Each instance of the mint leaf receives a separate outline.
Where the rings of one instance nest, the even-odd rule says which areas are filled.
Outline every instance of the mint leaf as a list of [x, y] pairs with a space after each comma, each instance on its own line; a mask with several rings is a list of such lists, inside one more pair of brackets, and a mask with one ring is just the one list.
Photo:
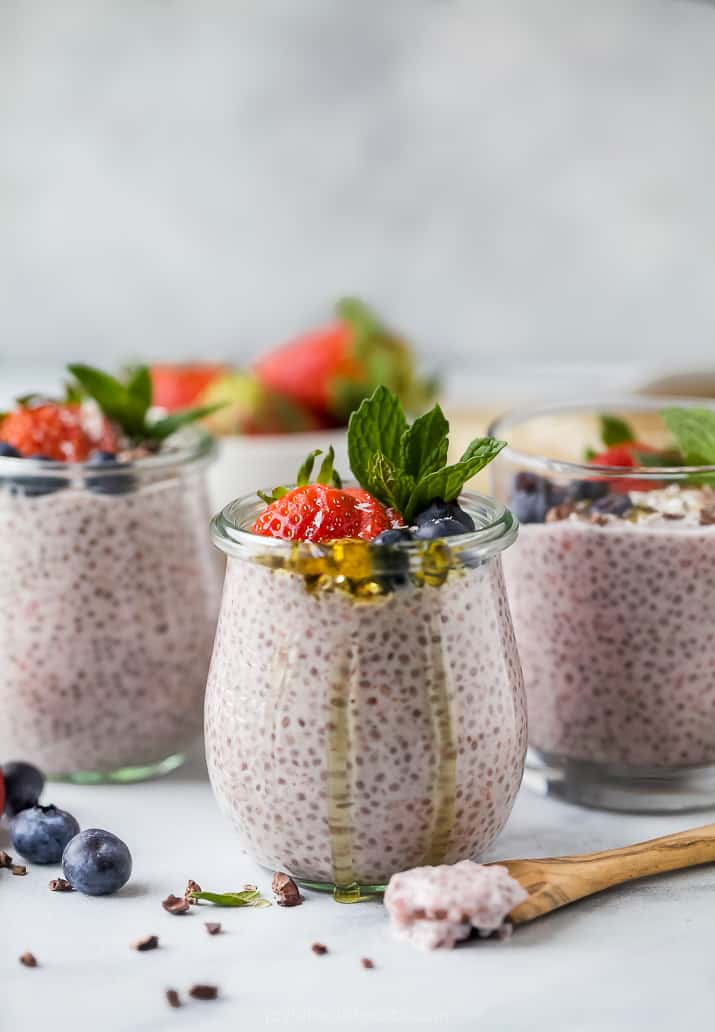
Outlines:
[[358, 409], [351, 414], [348, 427], [348, 450], [350, 465], [353, 473], [363, 487], [370, 491], [368, 469], [370, 458], [380, 452], [398, 469], [401, 465], [401, 439], [407, 428], [407, 422], [398, 397], [385, 387], [380, 385], [370, 397], [363, 400]]
[[685, 465], [692, 466], [715, 465], [715, 411], [703, 408], [686, 408], [670, 407], [663, 410], [661, 415], [677, 443], [682, 454]]
[[627, 422], [615, 416], [608, 414], [603, 414], [599, 417], [600, 431], [600, 436], [603, 443], [607, 448], [620, 444], [635, 441], [636, 437], [632, 429]]
[[145, 412], [137, 401], [131, 397], [126, 386], [114, 377], [100, 370], [81, 364], [73, 364], [68, 366], [69, 371], [84, 390], [87, 395], [95, 400], [105, 415], [119, 425], [130, 438], [140, 438], [145, 428]]
[[405, 471], [416, 481], [442, 468], [447, 460], [449, 424], [439, 405], [435, 404], [431, 410], [418, 418], [413, 423], [404, 433], [401, 441], [402, 463]]
[[145, 439], [164, 440], [179, 429], [210, 415], [224, 407], [226, 403], [222, 402], [214, 404], [196, 407], [177, 411], [153, 423], [145, 424], [142, 431], [142, 435]]
[[217, 906], [226, 907], [263, 907], [271, 905], [270, 901], [261, 896], [259, 889], [235, 892], [217, 893], [201, 891], [189, 894], [191, 901], [201, 900], [212, 903]]
[[144, 366], [138, 366], [130, 370], [127, 382], [127, 391], [134, 404], [146, 414], [152, 403], [152, 397], [153, 391], [151, 377], [148, 367]]
[[415, 515], [436, 499], [451, 501], [457, 498], [465, 483], [496, 457], [506, 443], [490, 438], [480, 438], [471, 442], [458, 463], [446, 467], [449, 425], [438, 405], [409, 426], [397, 396], [382, 385], [352, 414], [348, 428], [348, 451], [352, 470], [361, 485], [383, 503], [397, 509], [409, 525]]
[[403, 470], [396, 467], [381, 451], [370, 458], [368, 468], [371, 493], [402, 514], [414, 489], [415, 483], [413, 478]]
[[473, 440], [459, 462], [451, 466], [447, 466], [420, 480], [412, 493], [406, 506], [401, 511], [406, 522], [410, 523], [415, 515], [437, 498], [450, 502], [457, 498], [465, 483], [492, 461], [507, 443], [493, 438], [482, 438]]

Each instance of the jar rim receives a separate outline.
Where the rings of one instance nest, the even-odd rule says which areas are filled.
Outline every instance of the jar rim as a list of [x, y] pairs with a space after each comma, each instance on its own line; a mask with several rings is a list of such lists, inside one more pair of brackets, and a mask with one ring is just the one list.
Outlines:
[[[228, 555], [248, 558], [260, 555], [289, 556], [296, 548], [305, 549], [307, 555], [322, 555], [329, 543], [285, 540], [254, 534], [245, 525], [257, 516], [266, 503], [254, 492], [233, 500], [212, 518], [211, 535], [215, 545]], [[493, 498], [476, 492], [464, 491], [459, 496], [459, 503], [475, 521], [476, 530], [441, 539], [451, 550], [486, 559], [510, 546], [517, 537], [519, 524], [512, 511]], [[406, 541], [390, 546], [417, 558], [431, 541]], [[384, 547], [365, 540], [364, 545], [377, 553], [384, 552]], [[347, 481], [346, 486], [358, 486]]]
[[175, 439], [176, 446], [161, 452], [125, 462], [119, 461], [94, 465], [88, 462], [68, 462], [27, 457], [0, 456], [0, 480], [21, 477], [28, 480], [46, 476], [49, 471], [55, 479], [71, 481], [90, 473], [93, 480], [108, 476], [114, 478], [126, 474], [149, 474], [185, 465], [207, 463], [214, 455], [217, 445], [214, 437], [200, 427], [187, 427], [176, 433]]
[[[658, 411], [665, 407], [707, 408], [715, 411], [715, 399], [709, 398], [630, 394], [544, 404], [536, 404], [512, 409], [493, 420], [486, 433], [490, 436], [505, 439], [513, 428], [534, 419], [547, 417], [551, 414], [574, 413], [582, 411], [597, 412], [628, 411]], [[548, 456], [524, 452], [507, 444], [498, 457], [530, 469], [557, 475], [594, 479], [613, 479], [615, 471], [619, 480], [685, 480], [694, 475], [715, 473], [715, 465], [703, 466], [637, 466], [633, 467], [613, 466], [554, 459]]]

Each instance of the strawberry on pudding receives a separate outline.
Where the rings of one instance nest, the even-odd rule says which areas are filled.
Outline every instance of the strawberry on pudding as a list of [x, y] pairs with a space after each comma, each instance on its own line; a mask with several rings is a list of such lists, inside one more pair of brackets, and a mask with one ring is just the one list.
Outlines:
[[219, 600], [220, 568], [204, 534], [209, 515], [203, 474], [213, 452], [211, 439], [187, 425], [207, 410], [185, 410], [164, 418], [150, 419], [151, 389], [147, 370], [139, 368], [124, 382], [84, 366], [74, 366], [74, 386], [68, 399], [26, 398], [0, 420], [0, 664], [0, 755], [22, 755], [53, 775], [88, 780], [138, 778], [176, 766], [201, 729], [202, 701]]
[[307, 882], [334, 887], [349, 899], [358, 886], [383, 886], [394, 872], [423, 863], [450, 862], [478, 855], [494, 839], [508, 817], [522, 775], [527, 721], [520, 672], [502, 580], [499, 553], [515, 539], [516, 524], [508, 512], [488, 499], [462, 493], [463, 482], [485, 465], [502, 445], [489, 439], [473, 442], [458, 466], [445, 466], [448, 427], [438, 407], [409, 427], [395, 396], [381, 388], [353, 416], [349, 431], [351, 464], [360, 484], [342, 486], [329, 453], [311, 484], [313, 456], [300, 472], [298, 485], [232, 502], [213, 522], [214, 540], [228, 556], [224, 593], [207, 690], [205, 726], [208, 765], [215, 796], [258, 861]]

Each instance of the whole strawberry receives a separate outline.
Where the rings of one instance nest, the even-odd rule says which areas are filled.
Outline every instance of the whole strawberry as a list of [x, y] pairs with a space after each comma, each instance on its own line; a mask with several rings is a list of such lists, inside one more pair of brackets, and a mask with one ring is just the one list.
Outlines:
[[338, 303], [336, 321], [277, 348], [260, 358], [254, 365], [255, 372], [264, 385], [319, 414], [329, 424], [344, 425], [352, 411], [380, 384], [390, 387], [410, 410], [420, 409], [434, 391], [434, 385], [417, 377], [412, 352], [407, 343], [384, 326], [362, 302], [354, 298], [345, 298]]

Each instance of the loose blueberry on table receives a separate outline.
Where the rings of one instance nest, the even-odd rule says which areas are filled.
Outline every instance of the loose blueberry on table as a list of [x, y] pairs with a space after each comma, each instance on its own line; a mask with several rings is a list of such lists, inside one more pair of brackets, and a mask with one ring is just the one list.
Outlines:
[[0, 772], [0, 815], [3, 811], [2, 794], [4, 782], [4, 810], [8, 817], [12, 818], [21, 811], [35, 806], [38, 802], [45, 784], [44, 775], [33, 765], [23, 761], [12, 761], [4, 764]]
[[75, 891], [94, 896], [111, 894], [119, 890], [129, 879], [132, 869], [132, 858], [129, 850], [125, 843], [115, 835], [103, 829], [86, 829], [74, 837], [67, 845], [62, 856], [62, 868], [65, 877]]
[[77, 820], [70, 814], [52, 805], [44, 806], [38, 805], [22, 810], [11, 821], [11, 839], [13, 847], [29, 862], [37, 864], [55, 864], [60, 862], [65, 847], [80, 830]]

